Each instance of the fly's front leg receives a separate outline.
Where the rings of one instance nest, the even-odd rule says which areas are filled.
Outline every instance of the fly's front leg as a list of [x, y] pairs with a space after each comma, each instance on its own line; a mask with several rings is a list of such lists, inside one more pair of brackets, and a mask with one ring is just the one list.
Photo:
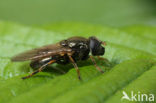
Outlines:
[[94, 65], [98, 71], [101, 71], [99, 72], [104, 73], [104, 71], [98, 66], [97, 65], [95, 60], [91, 55], [90, 58], [94, 64]]
[[46, 66], [51, 64], [57, 61], [54, 60], [52, 60], [42, 66], [37, 70], [33, 72], [29, 75], [24, 77], [22, 77], [22, 79], [26, 79], [29, 78], [34, 75], [38, 73], [39, 72], [40, 72], [44, 69], [45, 69]]
[[78, 78], [80, 80], [81, 80], [79, 68], [78, 67], [71, 55], [73, 54], [69, 53], [67, 54], [69, 58], [77, 72]]
[[107, 65], [111, 65], [109, 61], [105, 58], [98, 56], [97, 57], [97, 58], [104, 61]]
[[97, 56], [97, 58], [106, 62], [109, 62], [107, 59], [99, 56]]

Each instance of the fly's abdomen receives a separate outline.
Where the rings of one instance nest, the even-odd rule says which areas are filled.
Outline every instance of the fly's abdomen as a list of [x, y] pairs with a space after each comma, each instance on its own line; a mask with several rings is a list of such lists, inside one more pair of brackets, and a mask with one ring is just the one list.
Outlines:
[[32, 68], [36, 68], [35, 69], [39, 68], [44, 64], [39, 62], [39, 61], [32, 61], [30, 64], [31, 69]]
[[30, 66], [32, 68], [36, 68], [34, 69], [39, 68], [50, 61], [53, 60], [51, 57], [49, 58], [45, 58], [41, 60], [31, 61]]

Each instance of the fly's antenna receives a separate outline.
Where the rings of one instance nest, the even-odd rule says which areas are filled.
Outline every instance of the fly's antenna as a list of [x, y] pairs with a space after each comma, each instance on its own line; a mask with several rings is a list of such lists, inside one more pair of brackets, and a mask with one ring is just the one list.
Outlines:
[[107, 45], [107, 44], [105, 40], [104, 42], [101, 43], [105, 46]]

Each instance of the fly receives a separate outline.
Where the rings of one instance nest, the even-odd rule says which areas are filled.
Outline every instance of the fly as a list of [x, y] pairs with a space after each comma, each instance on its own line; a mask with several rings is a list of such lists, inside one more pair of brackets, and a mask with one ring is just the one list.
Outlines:
[[[103, 73], [103, 71], [97, 66], [93, 56], [97, 56], [97, 57], [101, 58], [100, 56], [104, 55], [105, 51], [105, 49], [106, 48], [102, 47], [106, 45], [106, 43], [99, 40], [95, 37], [91, 36], [93, 37], [89, 37], [88, 39], [83, 37], [72, 37], [65, 40], [63, 40], [55, 44], [48, 45], [25, 52], [17, 55], [11, 58], [12, 62], [27, 61], [27, 60], [31, 61], [30, 66], [33, 68], [38, 68], [38, 69], [27, 76], [26, 76], [21, 79], [25, 79], [30, 77], [37, 73], [42, 71], [48, 65], [55, 63], [64, 65], [70, 63], [72, 63], [77, 72], [79, 80], [80, 78], [81, 80], [79, 68], [76, 63], [78, 61], [82, 60], [86, 60], [89, 58], [91, 59], [97, 69], [98, 70]], [[91, 53], [91, 55], [88, 54]]]

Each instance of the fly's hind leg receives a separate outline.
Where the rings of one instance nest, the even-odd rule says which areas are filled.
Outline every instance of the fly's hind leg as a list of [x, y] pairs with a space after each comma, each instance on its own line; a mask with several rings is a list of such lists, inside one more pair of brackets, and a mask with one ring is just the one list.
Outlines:
[[94, 65], [98, 71], [101, 71], [99, 72], [104, 73], [104, 71], [98, 66], [97, 65], [95, 60], [91, 55], [90, 58], [94, 64]]
[[26, 79], [29, 78], [34, 75], [38, 73], [39, 72], [40, 72], [44, 69], [45, 69], [46, 66], [51, 64], [57, 61], [53, 60], [52, 60], [47, 63], [43, 65], [37, 70], [33, 72], [29, 75], [24, 77], [22, 77], [22, 79]]
[[71, 55], [71, 53], [69, 53], [67, 54], [69, 58], [77, 72], [78, 78], [80, 80], [81, 80], [79, 68], [78, 67]]

